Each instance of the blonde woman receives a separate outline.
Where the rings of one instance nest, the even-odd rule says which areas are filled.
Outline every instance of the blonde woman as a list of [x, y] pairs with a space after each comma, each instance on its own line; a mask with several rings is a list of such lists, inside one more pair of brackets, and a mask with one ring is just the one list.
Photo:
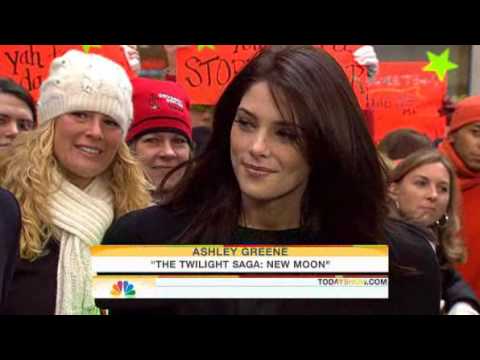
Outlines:
[[445, 312], [453, 315], [460, 314], [468, 314], [477, 315], [480, 311], [480, 305], [471, 289], [454, 269], [455, 266], [464, 262], [466, 258], [466, 253], [463, 241], [459, 235], [460, 223], [458, 212], [459, 206], [459, 196], [455, 172], [450, 162], [435, 150], [420, 150], [408, 156], [391, 171], [390, 178], [390, 196], [392, 200], [391, 215], [428, 228], [435, 236], [431, 238], [436, 240], [432, 245], [436, 252], [442, 269], [442, 297], [445, 302]]
[[98, 314], [91, 291], [91, 277], [89, 248], [100, 243], [104, 233], [115, 218], [134, 210], [146, 207], [151, 201], [148, 191], [148, 184], [140, 167], [132, 157], [126, 144], [125, 139], [132, 117], [131, 84], [124, 70], [118, 65], [103, 57], [72, 50], [52, 63], [48, 79], [42, 84], [38, 110], [39, 128], [18, 137], [9, 154], [0, 163], [0, 175], [1, 185], [13, 193], [20, 204], [22, 215], [22, 231], [20, 241], [20, 253], [7, 303], [1, 312], [10, 314]]

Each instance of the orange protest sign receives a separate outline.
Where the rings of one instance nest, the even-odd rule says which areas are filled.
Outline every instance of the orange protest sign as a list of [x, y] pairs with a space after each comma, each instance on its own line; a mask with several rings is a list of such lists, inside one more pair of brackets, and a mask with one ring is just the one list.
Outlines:
[[193, 45], [186, 48], [182, 48], [177, 51], [177, 82], [181, 84], [185, 89], [190, 97], [192, 104], [214, 105], [217, 101], [224, 89], [238, 72], [242, 69], [253, 56], [265, 46], [259, 45]]
[[441, 82], [434, 73], [425, 72], [422, 70], [428, 62], [381, 62], [380, 71], [373, 82], [369, 84], [369, 105], [374, 115], [374, 137], [376, 142], [380, 141], [387, 133], [400, 128], [408, 128], [416, 130], [429, 136], [432, 140], [444, 136], [445, 130], [445, 118], [440, 116], [439, 110], [447, 90], [447, 82]]
[[35, 100], [38, 100], [39, 90], [42, 82], [48, 75], [50, 64], [54, 58], [62, 55], [71, 49], [74, 49], [88, 53], [93, 53], [102, 55], [120, 64], [127, 72], [130, 78], [135, 76], [129, 65], [122, 48], [118, 45], [0, 45], [0, 76], [8, 77], [17, 82], [30, 91]]
[[367, 104], [368, 94], [368, 72], [366, 68], [355, 61], [353, 53], [362, 45], [315, 45], [315, 47], [319, 47], [326, 51], [335, 58], [336, 61], [341, 65], [350, 81], [353, 89], [362, 108], [365, 108]]
[[[179, 49], [177, 53], [177, 80], [186, 90], [190, 97], [193, 104], [215, 105], [224, 89], [256, 53], [260, 51], [266, 45], [193, 45], [187, 48]], [[322, 48], [331, 54], [343, 68], [351, 81], [361, 106], [366, 106], [367, 90], [367, 72], [365, 68], [354, 61], [353, 52], [360, 46], [356, 45], [314, 45]]]

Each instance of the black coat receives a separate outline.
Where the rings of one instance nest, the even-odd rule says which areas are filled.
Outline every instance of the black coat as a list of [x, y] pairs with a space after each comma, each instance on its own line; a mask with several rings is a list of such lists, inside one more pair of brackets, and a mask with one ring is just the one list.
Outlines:
[[56, 240], [52, 239], [47, 243], [42, 256], [32, 261], [26, 260], [19, 257], [16, 258], [15, 270], [12, 283], [9, 290], [8, 296], [8, 300], [0, 310], [0, 314], [15, 315], [54, 315], [55, 311], [57, 287], [57, 277], [59, 253], [59, 244]]
[[471, 288], [456, 270], [450, 266], [446, 265], [442, 267], [441, 275], [442, 279], [442, 297], [445, 301], [445, 306], [444, 310], [446, 314], [457, 302], [465, 302], [472, 306], [476, 311], [480, 313], [480, 304], [475, 294]]
[[47, 244], [42, 256], [34, 261], [25, 260], [20, 258], [18, 249], [21, 224], [20, 208], [14, 197], [9, 193], [1, 190], [0, 195], [0, 239], [0, 280], [3, 275], [6, 279], [1, 282], [2, 286], [3, 302], [0, 307], [0, 314], [14, 315], [18, 314], [33, 315], [45, 315], [54, 314], [55, 310], [57, 274], [57, 269], [59, 253], [59, 243], [52, 239]]
[[[344, 314], [439, 314], [440, 300], [440, 268], [434, 252], [429, 244], [429, 234], [419, 228], [393, 219], [384, 226], [389, 245], [390, 275], [389, 300], [262, 300], [141, 300], [124, 302], [121, 308], [111, 309], [113, 314], [120, 313], [201, 314], [289, 314], [297, 315]], [[187, 220], [173, 215], [166, 207], [156, 206], [128, 214], [112, 225], [105, 235], [103, 244], [174, 244], [177, 237], [185, 228]], [[237, 244], [258, 243], [258, 238], [249, 242], [243, 235], [239, 243], [237, 234], [233, 234], [231, 239], [224, 242]], [[277, 244], [299, 244], [298, 239], [278, 236]], [[321, 235], [315, 234], [313, 243], [322, 245]], [[252, 230], [252, 235], [258, 235], [259, 231]], [[99, 301], [98, 306], [105, 306]]]
[[59, 250], [59, 244], [53, 240], [49, 241], [41, 257], [32, 262], [20, 258], [19, 249], [19, 242], [21, 227], [21, 218], [19, 206], [13, 195], [2, 190], [0, 194], [0, 274], [1, 296], [0, 314], [9, 315], [53, 315], [55, 311], [55, 306], [57, 287], [57, 270]]
[[15, 262], [18, 256], [19, 248], [19, 241], [21, 229], [21, 215], [18, 203], [13, 195], [9, 192], [3, 189], [0, 189], [0, 272], [0, 306], [5, 302], [11, 283], [14, 271]]

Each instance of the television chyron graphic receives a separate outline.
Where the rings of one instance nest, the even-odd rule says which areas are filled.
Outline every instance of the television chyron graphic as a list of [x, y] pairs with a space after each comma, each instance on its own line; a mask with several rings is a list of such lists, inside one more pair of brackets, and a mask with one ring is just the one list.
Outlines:
[[136, 295], [136, 292], [133, 284], [128, 282], [129, 281], [119, 281], [112, 286], [111, 294], [114, 296], [119, 296], [123, 295], [128, 297], [132, 297]]

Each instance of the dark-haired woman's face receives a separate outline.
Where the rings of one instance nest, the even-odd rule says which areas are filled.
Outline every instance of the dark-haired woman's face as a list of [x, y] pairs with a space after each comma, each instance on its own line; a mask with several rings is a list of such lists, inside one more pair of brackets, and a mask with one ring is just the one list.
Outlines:
[[450, 198], [450, 179], [448, 171], [441, 162], [421, 166], [413, 170], [409, 173], [399, 182], [391, 185], [391, 192], [392, 196], [398, 203], [400, 212], [406, 219], [425, 226], [430, 226], [442, 217], [446, 213]]
[[[138, 139], [135, 144], [135, 154], [155, 186], [158, 187], [167, 174], [175, 167], [189, 160], [191, 153], [190, 147], [187, 140], [184, 136], [171, 132], [155, 132], [145, 134]], [[177, 171], [170, 177], [165, 185], [165, 190], [169, 191], [180, 181], [185, 172], [185, 168]]]
[[27, 131], [33, 129], [34, 125], [33, 115], [27, 104], [15, 96], [5, 93], [0, 93], [0, 150], [11, 145], [11, 144], [20, 131]]
[[282, 200], [281, 204], [287, 206], [300, 202], [307, 185], [310, 172], [310, 168], [296, 144], [298, 133], [294, 124], [283, 119], [276, 105], [266, 82], [260, 82], [253, 85], [245, 94], [240, 103], [231, 131], [231, 159], [234, 171], [242, 193], [242, 198], [264, 202]]

